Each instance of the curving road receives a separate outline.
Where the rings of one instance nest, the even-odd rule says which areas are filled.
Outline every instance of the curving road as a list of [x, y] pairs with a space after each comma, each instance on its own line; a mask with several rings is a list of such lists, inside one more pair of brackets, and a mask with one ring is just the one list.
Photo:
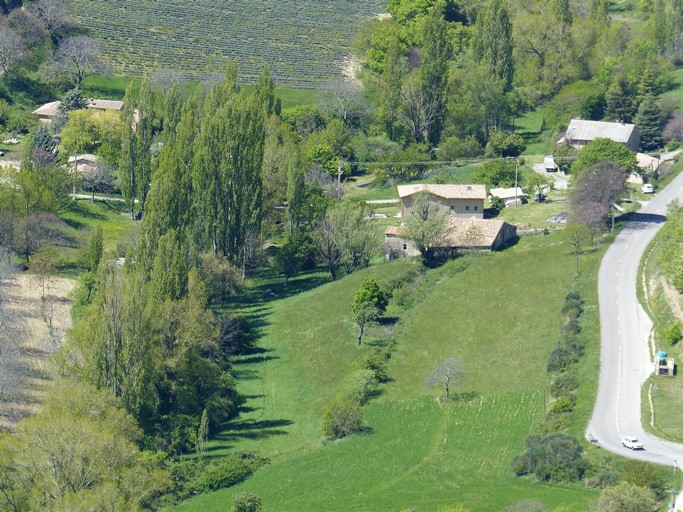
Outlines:
[[[638, 278], [638, 267], [648, 245], [665, 221], [666, 207], [670, 200], [677, 198], [683, 201], [683, 172], [668, 186], [648, 202], [626, 225], [607, 251], [601, 263], [599, 274], [599, 303], [601, 334], [601, 351], [599, 389], [594, 411], [589, 426], [588, 434], [600, 447], [623, 456], [665, 465], [683, 467], [683, 445], [668, 442], [648, 434], [644, 431], [641, 420], [641, 387], [654, 369], [649, 340], [652, 322], [639, 303], [636, 294], [636, 282]], [[631, 451], [621, 446], [621, 436], [633, 435], [643, 442], [645, 451]]]

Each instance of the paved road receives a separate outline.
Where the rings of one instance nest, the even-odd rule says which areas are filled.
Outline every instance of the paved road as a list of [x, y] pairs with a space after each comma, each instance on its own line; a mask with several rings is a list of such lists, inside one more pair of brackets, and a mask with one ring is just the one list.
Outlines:
[[[599, 273], [599, 298], [601, 333], [601, 364], [598, 394], [588, 433], [604, 449], [627, 457], [666, 465], [683, 467], [683, 445], [668, 442], [646, 434], [641, 423], [641, 386], [654, 369], [649, 337], [653, 324], [638, 302], [636, 295], [636, 285], [639, 264], [646, 248], [664, 222], [667, 203], [674, 198], [683, 199], [683, 174], [680, 174], [668, 187], [652, 198], [624, 228], [604, 256]], [[621, 436], [634, 435], [642, 441], [645, 447], [644, 451], [631, 451], [621, 446]]]

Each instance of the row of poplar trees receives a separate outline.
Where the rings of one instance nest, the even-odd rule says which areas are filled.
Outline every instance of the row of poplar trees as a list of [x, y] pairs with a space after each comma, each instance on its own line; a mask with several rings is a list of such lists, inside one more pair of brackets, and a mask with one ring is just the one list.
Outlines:
[[227, 285], [248, 260], [247, 239], [258, 235], [261, 221], [262, 173], [266, 120], [274, 108], [274, 82], [265, 71], [251, 95], [237, 87], [235, 67], [228, 67], [225, 78], [206, 89], [200, 87], [185, 101], [175, 85], [163, 97], [163, 116], [154, 116], [158, 110], [146, 79], [136, 93], [128, 91], [119, 180], [131, 214], [137, 216], [144, 212], [139, 239], [122, 266], [104, 258], [98, 269], [94, 293], [88, 293], [64, 356], [64, 367], [97, 387], [111, 389], [144, 430], [148, 447], [179, 454], [195, 448], [201, 416], [206, 416], [212, 429], [236, 415], [240, 401], [228, 358], [234, 353], [235, 331], [213, 313], [209, 305], [224, 299]]

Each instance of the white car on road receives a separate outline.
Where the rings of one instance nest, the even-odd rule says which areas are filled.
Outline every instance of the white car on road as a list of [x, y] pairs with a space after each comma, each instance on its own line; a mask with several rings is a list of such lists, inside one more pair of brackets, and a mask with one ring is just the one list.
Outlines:
[[643, 444], [636, 438], [632, 436], [626, 436], [622, 438], [622, 444], [623, 446], [632, 450], [640, 450], [644, 449]]

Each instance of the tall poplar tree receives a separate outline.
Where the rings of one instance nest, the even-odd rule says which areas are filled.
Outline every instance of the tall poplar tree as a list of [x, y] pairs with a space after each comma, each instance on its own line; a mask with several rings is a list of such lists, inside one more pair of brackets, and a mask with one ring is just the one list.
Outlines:
[[122, 195], [130, 213], [131, 219], [135, 219], [135, 202], [137, 186], [136, 181], [135, 165], [136, 161], [136, 153], [135, 134], [133, 130], [134, 104], [134, 88], [132, 83], [127, 87], [124, 98], [123, 121], [121, 139], [121, 148], [119, 164], [119, 179]]
[[426, 126], [426, 138], [432, 146], [438, 145], [446, 116], [446, 91], [448, 83], [448, 65], [450, 50], [448, 35], [448, 29], [443, 12], [444, 7], [443, 3], [437, 3], [429, 12], [423, 21], [422, 34], [422, 46], [420, 58], [420, 78], [421, 88], [426, 106], [432, 114], [430, 121]]
[[475, 60], [486, 64], [490, 72], [500, 79], [504, 80], [505, 91], [510, 91], [514, 74], [513, 48], [512, 35], [512, 24], [504, 0], [489, 0], [477, 19], [475, 27], [475, 34], [472, 41], [472, 50]]
[[150, 85], [149, 79], [146, 76], [142, 81], [138, 97], [137, 106], [137, 120], [135, 132], [135, 144], [136, 148], [135, 155], [135, 183], [136, 187], [135, 191], [136, 197], [140, 204], [140, 211], [144, 211], [145, 204], [147, 195], [151, 181], [152, 167], [152, 159], [151, 150], [153, 133], [152, 133], [154, 117], [154, 97]]
[[398, 35], [394, 35], [390, 40], [387, 49], [384, 61], [384, 67], [380, 82], [380, 90], [379, 109], [388, 135], [390, 140], [395, 140], [395, 130], [401, 107], [401, 85], [407, 73], [407, 63], [403, 53], [403, 49]]

